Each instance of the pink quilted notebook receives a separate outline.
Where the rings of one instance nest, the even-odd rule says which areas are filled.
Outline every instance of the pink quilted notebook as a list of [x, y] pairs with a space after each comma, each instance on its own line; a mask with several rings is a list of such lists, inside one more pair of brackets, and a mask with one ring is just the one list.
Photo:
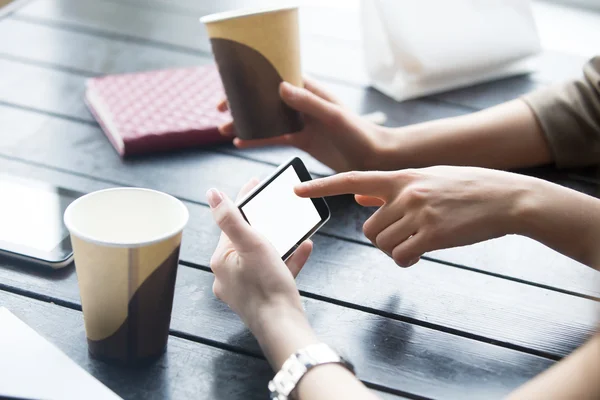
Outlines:
[[213, 144], [231, 140], [225, 138], [218, 133], [217, 127], [231, 119], [229, 114], [220, 112], [215, 108], [224, 95], [221, 80], [215, 64], [186, 68], [180, 68], [97, 77], [87, 80], [86, 103], [115, 149], [122, 156], [160, 152]]

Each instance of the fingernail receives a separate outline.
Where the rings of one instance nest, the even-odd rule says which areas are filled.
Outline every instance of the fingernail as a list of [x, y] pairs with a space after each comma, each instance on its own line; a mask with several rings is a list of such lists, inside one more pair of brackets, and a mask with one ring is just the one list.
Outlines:
[[406, 267], [410, 267], [417, 263], [419, 260], [419, 258], [415, 258], [417, 259], [412, 260], [408, 263]]
[[215, 189], [211, 189], [207, 192], [207, 196], [208, 202], [211, 208], [215, 208], [216, 207], [220, 204], [223, 199], [223, 197], [220, 192]]
[[309, 184], [305, 183], [299, 183], [301, 184], [297, 184], [294, 188], [294, 191], [297, 192], [301, 192], [309, 187]]
[[296, 87], [289, 83], [284, 81], [282, 84], [282, 87], [287, 93], [288, 98], [293, 98], [297, 93], [298, 92]]

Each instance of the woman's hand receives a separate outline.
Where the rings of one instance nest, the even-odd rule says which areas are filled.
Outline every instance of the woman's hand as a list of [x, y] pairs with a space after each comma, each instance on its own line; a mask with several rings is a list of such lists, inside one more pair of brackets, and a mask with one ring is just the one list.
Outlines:
[[[210, 264], [215, 276], [213, 290], [216, 296], [228, 304], [243, 320], [255, 336], [274, 370], [278, 371], [289, 356], [300, 349], [319, 342], [304, 314], [298, 291], [293, 280], [308, 259], [312, 249], [312, 242], [304, 241], [285, 264], [272, 245], [256, 232], [244, 219], [236, 206], [226, 195], [212, 188], [207, 194], [208, 201], [216, 221], [223, 232]], [[358, 379], [343, 367], [334, 364], [330, 364], [311, 369], [302, 379], [296, 389], [294, 398], [305, 399], [329, 399], [338, 396], [345, 399], [373, 399], [377, 398]], [[239, 198], [249, 192], [259, 182], [252, 180], [240, 191]]]
[[510, 173], [471, 167], [452, 167], [441, 166], [422, 169], [387, 172], [351, 172], [306, 182], [296, 187], [296, 193], [303, 197], [318, 197], [354, 193], [358, 203], [364, 206], [379, 206], [378, 210], [364, 223], [363, 230], [367, 238], [377, 247], [394, 259], [399, 266], [408, 267], [417, 262], [424, 253], [439, 249], [471, 244], [517, 231], [518, 216], [522, 202], [531, 186], [532, 178]]
[[[272, 245], [246, 222], [236, 206], [227, 196], [215, 189], [210, 189], [206, 195], [214, 217], [222, 232], [221, 237], [210, 263], [215, 276], [213, 290], [216, 296], [227, 304], [234, 312], [238, 314], [257, 339], [266, 356], [274, 369], [278, 370], [290, 354], [305, 346], [318, 341], [306, 318], [294, 279], [303, 267], [312, 250], [312, 242], [307, 240], [301, 244], [293, 255], [284, 263]], [[242, 188], [239, 195], [240, 198], [250, 191], [259, 181], [253, 180]]]
[[[283, 101], [293, 108], [304, 114], [305, 126], [302, 131], [268, 139], [246, 140], [235, 138], [233, 144], [239, 148], [245, 148], [270, 145], [290, 145], [307, 152], [320, 161], [334, 170], [340, 172], [354, 170], [361, 170], [373, 168], [379, 157], [380, 148], [385, 142], [386, 131], [381, 127], [364, 119], [341, 106], [339, 102], [310, 80], [305, 80], [305, 88], [299, 88], [283, 81], [280, 87], [280, 95]], [[235, 136], [235, 129], [232, 121], [220, 127], [220, 132], [227, 136]], [[221, 112], [227, 110], [227, 103], [225, 99], [218, 107]]]
[[[220, 240], [209, 264], [215, 275], [213, 290], [216, 296], [229, 305], [232, 310], [238, 314], [251, 330], [262, 319], [262, 314], [278, 310], [293, 309], [303, 314], [299, 293], [294, 280], [307, 260], [312, 250], [312, 242], [308, 241], [303, 242], [285, 264], [272, 245], [255, 231], [245, 220], [233, 202], [224, 194], [213, 188], [206, 193], [214, 217], [222, 232]], [[240, 197], [249, 192], [259, 181], [253, 180], [241, 188]]]

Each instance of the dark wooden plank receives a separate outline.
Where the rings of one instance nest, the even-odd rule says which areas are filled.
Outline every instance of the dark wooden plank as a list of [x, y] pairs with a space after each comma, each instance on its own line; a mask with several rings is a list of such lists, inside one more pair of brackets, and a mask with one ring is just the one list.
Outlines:
[[[85, 33], [66, 30], [55, 27], [41, 26], [27, 21], [8, 19], [0, 23], [0, 34], [15, 38], [11, 41], [0, 41], [0, 54], [15, 59], [63, 69], [72, 69], [82, 77], [97, 75], [132, 72], [162, 68], [205, 64], [214, 61], [210, 55], [193, 55], [160, 48], [147, 44], [130, 42], [113, 38], [109, 39]], [[435, 119], [464, 114], [471, 111], [464, 108], [441, 104], [436, 101], [425, 101], [419, 100], [397, 103], [375, 91], [325, 80], [320, 82], [326, 87], [348, 107], [357, 113], [362, 114], [380, 110], [388, 115], [390, 126], [406, 125]], [[62, 51], [49, 50], [58, 48]]]
[[[21, 292], [28, 291], [32, 294], [47, 301], [52, 298], [61, 300], [61, 304], [67, 304], [72, 307], [77, 307], [79, 300], [75, 271], [72, 267], [60, 271], [54, 272], [38, 269], [32, 266], [21, 264], [15, 264], [12, 260], [0, 259], [0, 276], [4, 276], [6, 280], [2, 279], [0, 286]], [[66, 187], [76, 188], [77, 191], [86, 192], [110, 187], [110, 185], [101, 182], [20, 163], [0, 159], [0, 168], [3, 172], [30, 177]], [[183, 285], [181, 289], [188, 293], [191, 297], [182, 299], [177, 291], [177, 304], [181, 304], [193, 315], [184, 317], [194, 319], [196, 315], [196, 307], [202, 308], [205, 300], [212, 305], [215, 299], [210, 297], [210, 288], [201, 295], [194, 295], [194, 290], [190, 290], [189, 286]], [[214, 332], [207, 337], [223, 344], [228, 345], [221, 333], [229, 330], [215, 328]], [[377, 395], [383, 399], [404, 399], [398, 395], [377, 391]], [[185, 243], [203, 240], [194, 236], [193, 231], [186, 230]], [[252, 350], [257, 356], [260, 352], [250, 338], [248, 342], [255, 346], [244, 350]], [[216, 324], [197, 323], [210, 330]], [[213, 313], [208, 317], [211, 321], [220, 317]], [[244, 330], [239, 323], [233, 331]], [[258, 373], [253, 379], [265, 380]], [[194, 298], [193, 305], [188, 304], [189, 298]], [[200, 330], [189, 333], [202, 334]], [[0, 306], [5, 305], [1, 300]], [[188, 269], [182, 265], [181, 269]], [[220, 305], [218, 311], [223, 310]], [[136, 388], [130, 388], [133, 392]], [[228, 321], [233, 317], [229, 316]]]
[[[269, 395], [266, 386], [273, 373], [266, 361], [174, 337], [170, 337], [166, 354], [150, 366], [134, 369], [113, 366], [91, 359], [88, 355], [82, 313], [59, 306], [0, 291], [0, 306], [5, 307], [57, 347], [88, 372], [124, 399], [179, 399], [183, 398], [246, 399], [264, 399]], [[64, 380], [68, 383], [69, 377], [65, 375]]]
[[[174, 66], [185, 66], [212, 62], [212, 58], [205, 56], [196, 56], [116, 39], [111, 40], [86, 34], [36, 25], [23, 21], [7, 20], [0, 23], [0, 32], [3, 36], [16, 38], [10, 41], [0, 41], [0, 54], [19, 60], [25, 60], [55, 67], [74, 70], [84, 75], [127, 72]], [[404, 102], [400, 104], [392, 101], [375, 90], [363, 90], [357, 87], [324, 82], [345, 104], [358, 113], [365, 113], [382, 109], [389, 117], [388, 126], [400, 126], [440, 118], [463, 114], [469, 110], [419, 100]], [[281, 149], [277, 152], [265, 152], [261, 149], [251, 149], [236, 153], [252, 158], [277, 163], [300, 152], [288, 149]], [[556, 54], [550, 53], [544, 56], [548, 63], [556, 64], [563, 69], [572, 64], [580, 58], [565, 57], [567, 61]], [[312, 171], [321, 174], [328, 174], [330, 170], [314, 160], [309, 160]], [[502, 96], [507, 95], [492, 89], [484, 96]], [[59, 52], [53, 49], [65, 47], [61, 43], [70, 43], [69, 47]], [[86, 112], [83, 117], [91, 118]], [[90, 54], [90, 47], [96, 50]], [[473, 89], [468, 87], [467, 92]]]
[[206, 15], [214, 12], [218, 12], [252, 5], [252, 2], [249, 4], [243, 0], [220, 0], [219, 2], [207, 1], [169, 0], [104, 0], [107, 2], [121, 4], [129, 4], [137, 7], [162, 11], [169, 13], [182, 14]]
[[[361, 48], [361, 21], [360, 8], [356, 2], [323, 2], [319, 3], [308, 0], [300, 0], [295, 2], [300, 8], [301, 31], [305, 34], [323, 39], [342, 39], [353, 44], [356, 49]], [[532, 58], [533, 71], [530, 75], [533, 81], [543, 83], [557, 82], [581, 75], [581, 66], [587, 59], [577, 54], [544, 49], [541, 53]], [[140, 7], [164, 11], [164, 12], [185, 14], [196, 13], [201, 16], [207, 13], [247, 6], [248, 2], [241, 0], [222, 0], [217, 3], [208, 1], [188, 0], [103, 0], [101, 1], [133, 4]], [[361, 58], [356, 56], [355, 61]]]
[[[76, 118], [89, 120], [90, 117], [85, 118], [89, 113], [83, 101], [84, 83], [81, 79], [73, 79], [74, 75], [70, 75], [59, 71], [47, 70], [37, 67], [0, 59], [0, 70], [4, 76], [10, 77], [10, 79], [3, 79], [0, 83], [0, 101], [7, 102], [25, 107], [29, 107]], [[30, 77], [39, 76], [41, 72], [45, 72], [43, 80], [29, 81]], [[64, 113], [65, 108], [72, 111], [68, 114]]]
[[[309, 69], [331, 78], [339, 79], [357, 84], [368, 85], [368, 78], [362, 58], [361, 17], [357, 4], [328, 3], [320, 4], [303, 0], [296, 2], [300, 7], [300, 28], [303, 40], [311, 55]], [[560, 81], [581, 75], [581, 66], [586, 60], [581, 56], [545, 50], [533, 58], [533, 70], [528, 76], [532, 82], [547, 83]], [[243, 0], [231, 0], [216, 2], [185, 0], [172, 1], [168, 0], [102, 0], [111, 3], [133, 5], [165, 14], [200, 15], [248, 6]], [[510, 95], [511, 85], [493, 88], [500, 91], [500, 98], [513, 98], [518, 95], [518, 91]], [[454, 98], [450, 97], [452, 101], [456, 100], [459, 104], [470, 105], [480, 109], [486, 103], [478, 104], [472, 101], [460, 104], [460, 97]], [[328, 62], [311, 62], [324, 58]], [[494, 91], [489, 92], [494, 97]]]
[[[0, 137], [0, 147], [12, 147], [23, 141], [27, 140], [28, 136], [33, 136], [37, 130], [43, 126], [43, 124], [47, 122], [49, 117], [42, 114], [27, 113], [14, 111], [0, 113], [0, 128], [1, 132]], [[9, 129], [16, 126], [21, 127], [17, 130], [13, 131]]]
[[[174, 66], [185, 66], [212, 62], [212, 58], [185, 54], [136, 43], [113, 39], [109, 40], [87, 34], [31, 24], [25, 21], [7, 20], [0, 23], [0, 34], [16, 38], [12, 41], [0, 41], [0, 56], [4, 56], [8, 70], [20, 70], [20, 63], [34, 63], [38, 66], [33, 66], [24, 72], [28, 76], [18, 79], [26, 85], [30, 79], [39, 79], [38, 85], [43, 85], [46, 78], [59, 85], [66, 81], [75, 86], [78, 78], [83, 86], [85, 77], [93, 75], [130, 72], [168, 67], [170, 62]], [[396, 126], [412, 124], [429, 120], [465, 114], [470, 110], [437, 102], [416, 100], [399, 103], [392, 101], [377, 91], [327, 82], [321, 82], [349, 108], [360, 114], [383, 110], [388, 116], [387, 126]], [[305, 153], [292, 148], [280, 148], [275, 151], [260, 149], [235, 150], [235, 154], [250, 158], [278, 164], [295, 155], [300, 155], [306, 160], [311, 171], [318, 174], [330, 174], [331, 170]], [[53, 101], [46, 110], [92, 121], [92, 117], [87, 111], [80, 108], [73, 110], [64, 109]], [[75, 97], [75, 102], [81, 101], [82, 92], [66, 90], [67, 95]], [[49, 76], [40, 67], [59, 68]], [[78, 74], [78, 77], [69, 76], [68, 71]], [[59, 48], [63, 51], [46, 50]], [[69, 42], [69, 47], [61, 45]], [[89, 49], [95, 49], [91, 55]]]
[[[313, 69], [330, 78], [343, 79], [350, 83], [368, 86], [369, 80], [363, 61], [360, 9], [356, 3], [317, 3], [310, 1], [299, 1], [301, 31], [314, 52], [318, 47], [323, 58], [334, 51], [335, 56], [327, 63], [316, 64]], [[464, 88], [467, 93], [477, 93], [474, 97], [463, 95], [462, 90], [451, 91], [440, 96], [434, 95], [425, 98], [434, 98], [460, 105], [480, 109], [515, 98], [529, 90], [541, 87], [545, 84], [559, 82], [581, 76], [581, 67], [586, 61], [585, 57], [545, 49], [540, 53], [532, 58], [532, 71], [528, 74], [516, 77], [512, 80], [501, 80], [503, 84], [497, 85], [492, 81], [490, 87], [485, 84]], [[220, 10], [246, 6], [245, 1], [233, 0], [221, 2], [215, 7], [214, 3], [204, 1], [188, 0], [103, 0], [122, 2], [159, 10], [169, 13], [197, 13], [202, 14]], [[340, 65], [353, 66], [352, 74], [345, 73], [341, 76], [336, 71], [341, 70]], [[519, 86], [525, 80], [524, 88]]]
[[[457, 264], [484, 269], [488, 271], [577, 292], [577, 282], [586, 282], [594, 292], [583, 292], [598, 297], [599, 278], [593, 271], [534, 242], [519, 238], [503, 241], [497, 246], [494, 241], [466, 252], [463, 248], [436, 252], [434, 257]], [[95, 73], [109, 73], [142, 69], [133, 62], [131, 57], [119, 57], [111, 59], [111, 49], [106, 40], [82, 34], [41, 27], [38, 34], [36, 26], [18, 21], [5, 21], [0, 24], [0, 29], [20, 39], [21, 46], [4, 45], [4, 52], [49, 63], [66, 66], [70, 61], [74, 68]], [[93, 121], [91, 116], [81, 103], [82, 90], [72, 90], [84, 85], [84, 78], [61, 71], [54, 71], [10, 61], [4, 61], [5, 69], [14, 72], [16, 83], [0, 89], [0, 97], [7, 101], [87, 120]], [[336, 94], [358, 112], [370, 112], [382, 108], [388, 113], [401, 114], [399, 119], [408, 124], [437, 117], [438, 112], [444, 117], [461, 111], [416, 101], [396, 105], [374, 90], [364, 91], [341, 85], [330, 84]], [[256, 149], [237, 151], [225, 148], [230, 153], [277, 164], [294, 155], [299, 155], [308, 161], [311, 171], [318, 174], [328, 174], [330, 170], [303, 152], [290, 148], [268, 149]], [[356, 217], [346, 219], [352, 222], [341, 227], [336, 225], [332, 226], [330, 232], [367, 243], [357, 221], [365, 221], [370, 211], [351, 206]], [[133, 51], [148, 55], [148, 59], [160, 59], [165, 51], [147, 46], [111, 40], [117, 54], [129, 54]], [[44, 38], [55, 47], [65, 40], [74, 45], [71, 51], [59, 52], [36, 52], [36, 43]], [[59, 94], [49, 94], [46, 101], [33, 90], [15, 91], [12, 87], [28, 85], [39, 87], [53, 87]], [[529, 266], [536, 265], [555, 265], [554, 269], [561, 272], [561, 277], [555, 280], [555, 275], [541, 274], [538, 269]], [[105, 49], [101, 56], [91, 61], [83, 48], [93, 48]], [[516, 250], [509, 252], [505, 251], [504, 243], [512, 243]], [[193, 63], [192, 57], [184, 55], [181, 63]], [[526, 255], [517, 262], [511, 258], [513, 254]], [[67, 101], [55, 101], [63, 92]], [[172, 53], [170, 58], [179, 62], [178, 53]], [[198, 57], [198, 62], [206, 62], [206, 58]]]
[[[199, 19], [205, 12], [174, 13], [154, 8], [140, 7], [136, 4], [95, 1], [63, 0], [39, 0], [32, 4], [19, 10], [18, 15], [43, 21], [65, 24], [81, 29], [100, 31], [111, 35], [116, 34], [142, 41], [150, 41], [159, 45], [173, 46], [184, 51], [198, 51], [210, 53], [210, 44], [205, 29]], [[305, 70], [347, 81], [359, 82], [365, 79], [358, 48], [355, 43], [341, 39], [331, 38], [327, 43], [323, 43], [322, 38], [302, 35], [302, 62]], [[206, 13], [228, 9], [227, 4], [216, 2], [207, 8]]]
[[[299, 288], [309, 294], [320, 296], [354, 307], [420, 324], [500, 343], [510, 347], [524, 348], [552, 356], [562, 356], [573, 350], [592, 332], [600, 310], [600, 303], [451, 267], [423, 260], [410, 270], [401, 270], [386, 256], [373, 247], [342, 241], [318, 234], [314, 237], [315, 251], [298, 280]], [[127, 185], [138, 185], [164, 190], [181, 197], [201, 197], [208, 186], [206, 180], [215, 179], [212, 183], [233, 195], [237, 188], [229, 187], [230, 182], [257, 171], [250, 162], [234, 158], [222, 165], [223, 155], [192, 154], [184, 159], [176, 156], [140, 161], [133, 166], [121, 163], [95, 128], [58, 120], [47, 123], [36, 138], [17, 145], [13, 153], [20, 157], [27, 153], [32, 159], [47, 163], [48, 156], [67, 161], [62, 163], [52, 162], [59, 167]], [[188, 203], [191, 215], [190, 223], [185, 232], [182, 250], [182, 260], [207, 266], [219, 234], [206, 206]], [[33, 175], [25, 164], [5, 161], [7, 170], [26, 175]], [[77, 188], [69, 179], [63, 178], [55, 183], [86, 192], [89, 187]], [[62, 147], [70, 140], [83, 144], [76, 149]], [[402, 302], [389, 302], [394, 297], [400, 297]], [[42, 178], [50, 180], [42, 168]]]
[[[483, 245], [436, 252], [434, 258], [486, 271], [586, 295], [600, 297], [600, 276], [588, 268], [530, 240], [519, 237], [497, 242], [490, 242]], [[94, 121], [82, 100], [86, 78], [64, 71], [55, 70], [0, 58], [0, 68], [9, 72], [13, 79], [0, 82], [0, 101], [8, 102], [90, 122]], [[322, 231], [370, 244], [362, 233], [362, 224], [370, 215], [372, 211], [358, 206], [350, 199], [345, 197], [338, 200], [338, 208], [334, 209], [334, 218]], [[299, 155], [307, 162], [311, 171], [320, 174], [328, 174], [330, 170], [303, 152], [292, 148], [236, 150], [227, 145], [217, 149], [235, 155], [277, 164], [294, 155]], [[382, 104], [389, 104], [385, 97], [372, 90], [364, 92], [338, 85], [336, 93], [356, 108], [368, 113]], [[187, 178], [186, 161], [196, 158], [193, 153], [185, 153], [179, 161], [173, 155], [162, 157], [171, 168], [170, 174], [180, 176], [184, 179], [172, 189], [182, 196], [197, 200], [203, 199], [203, 192], [180, 192]], [[438, 107], [422, 102], [406, 102], [393, 108], [414, 120], [422, 120], [436, 116]], [[233, 165], [250, 165], [234, 159], [231, 164], [223, 162], [218, 166], [207, 161], [201, 168], [214, 172], [232, 170]], [[83, 48], [65, 56], [73, 55], [74, 65], [79, 69], [88, 68]], [[127, 164], [132, 168], [156, 169], [158, 165], [150, 165], [149, 159], [131, 160]], [[216, 179], [206, 176], [206, 185], [221, 185], [220, 175], [211, 175]], [[270, 167], [258, 165], [247, 170], [266, 174]], [[231, 180], [230, 193], [234, 193], [241, 181]], [[459, 112], [455, 109], [439, 107], [441, 114]], [[117, 159], [111, 174], [117, 175], [121, 164]], [[30, 160], [43, 161], [34, 157], [26, 149], [22, 153]], [[108, 144], [103, 135], [98, 134], [98, 145]], [[115, 61], [114, 68], [127, 68], [127, 62], [119, 63]], [[69, 156], [54, 156], [62, 164], [68, 160]], [[55, 30], [42, 30], [45, 36], [50, 37]], [[79, 150], [96, 151], [79, 146], [77, 142], [72, 142]], [[82, 43], [76, 35], [71, 42]], [[48, 158], [53, 156], [42, 152], [40, 156]], [[68, 62], [58, 57], [57, 62]], [[68, 153], [76, 150], [66, 147]], [[504, 244], [511, 244], [508, 251]], [[8, 121], [10, 127], [16, 121]], [[134, 167], [141, 162], [143, 167]], [[55, 60], [46, 58], [47, 63]], [[1, 27], [8, 21], [0, 22]], [[177, 168], [173, 164], [182, 164]], [[96, 64], [105, 65], [104, 61]], [[57, 149], [56, 154], [62, 153]], [[94, 43], [82, 42], [90, 45]]]
[[[553, 362], [546, 359], [428, 329], [311, 299], [304, 299], [303, 305], [318, 336], [351, 358], [356, 367], [358, 377], [367, 382], [409, 394], [434, 398], [460, 398], [466, 393], [475, 397], [490, 396], [494, 398], [503, 396], [519, 385], [549, 367]], [[176, 295], [171, 327], [174, 335], [184, 334], [188, 339], [202, 338], [245, 353], [260, 356], [261, 352], [254, 338], [244, 327], [238, 317], [212, 295], [212, 275], [206, 272], [180, 266], [177, 279]], [[55, 279], [51, 287], [38, 282], [49, 278], [21, 273], [18, 289], [32, 290], [38, 295], [47, 295], [49, 301], [59, 301], [69, 305], [79, 305], [76, 277], [71, 267], [71, 271], [63, 271], [61, 279]], [[5, 275], [19, 273], [14, 266], [4, 266], [0, 271]], [[11, 278], [2, 283], [7, 287], [12, 288]], [[73, 331], [82, 336], [82, 326]], [[391, 298], [388, 302], [399, 302], [400, 298]]]
[[[205, 56], [194, 56], [183, 53], [115, 39], [109, 40], [83, 33], [70, 31], [32, 24], [25, 21], [6, 20], [0, 23], [0, 32], [3, 36], [16, 38], [10, 41], [0, 41], [0, 54], [13, 59], [70, 70], [84, 75], [129, 72], [173, 66], [187, 66], [212, 62], [212, 58]], [[325, 82], [323, 83], [348, 106], [359, 114], [380, 110], [386, 112], [389, 117], [388, 126], [400, 126], [440, 118], [463, 114], [468, 110], [417, 100], [397, 104], [374, 90], [363, 90], [357, 87]], [[300, 152], [288, 149], [281, 149], [277, 152], [265, 152], [261, 149], [251, 149], [236, 153], [252, 158], [277, 163]], [[309, 160], [312, 171], [321, 174], [328, 174], [330, 170], [314, 160]], [[561, 58], [554, 54], [548, 61], [560, 65]], [[60, 51], [54, 51], [64, 43], [70, 43], [69, 47]], [[89, 114], [84, 113], [80, 117], [92, 118]], [[569, 65], [574, 62], [569, 58], [570, 62], [564, 63]], [[90, 47], [96, 50], [90, 54]]]
[[406, 397], [402, 397], [396, 394], [374, 390], [372, 389], [379, 398], [383, 400], [407, 400], [408, 398]]
[[187, 15], [163, 12], [154, 9], [139, 7], [134, 4], [94, 1], [64, 0], [38, 0], [18, 10], [17, 15], [47, 20], [124, 36], [144, 40], [149, 40], [154, 42], [192, 51], [210, 52], [210, 44], [205, 30], [199, 20], [200, 15], [191, 13]]
[[[354, 2], [317, 2], [309, 0], [301, 0], [293, 3], [299, 6], [300, 28], [302, 35], [316, 36], [322, 39], [340, 39], [353, 44], [355, 49], [360, 50], [359, 40], [361, 36], [360, 19], [358, 12], [358, 4]], [[189, 0], [102, 0], [110, 2], [131, 4], [139, 7], [159, 10], [168, 13], [204, 15], [215, 12], [251, 6], [253, 2], [243, 0], [222, 0], [218, 2]]]
[[[522, 75], [522, 76], [511, 77], [454, 90], [442, 93], [432, 97], [450, 103], [470, 107], [474, 109], [480, 110], [497, 105], [512, 100], [517, 99], [528, 93], [547, 86], [551, 84], [535, 82], [531, 77]], [[570, 78], [575, 78], [579, 76], [573, 76]]]
[[[192, 66], [203, 64], [213, 59], [203, 55], [196, 55], [138, 43], [121, 40], [110, 40], [89, 34], [60, 29], [11, 18], [0, 21], [0, 38], [12, 38], [0, 40], [0, 53], [42, 63], [50, 63], [67, 68], [83, 71], [90, 74], [138, 72], [142, 70]], [[73, 50], [86, 49], [82, 54]]]
[[530, 73], [505, 78], [444, 92], [430, 97], [454, 104], [480, 109], [491, 107], [520, 97], [529, 92], [554, 84], [582, 76], [582, 69], [586, 59], [580, 56], [550, 51], [545, 51], [533, 58], [532, 63], [533, 68]]
[[[233, 192], [238, 189], [237, 188], [237, 187], [235, 188], [232, 187], [231, 191]], [[117, 173], [118, 168], [119, 167], [117, 167], [114, 173], [115, 174], [119, 175], [118, 174], [118, 171]], [[183, 182], [181, 182], [181, 185], [186, 184]], [[68, 158], [68, 157], [69, 156], [65, 157]], [[342, 219], [337, 219], [340, 220]], [[341, 209], [343, 209], [342, 207]], [[504, 249], [503, 250], [504, 252]]]
[[519, 97], [542, 86], [540, 83], [534, 81], [527, 75], [505, 78], [450, 91], [436, 95], [435, 98], [454, 104], [459, 104], [471, 107], [475, 109], [484, 109]]
[[[362, 45], [360, 6], [358, 2], [317, 2], [310, 0], [299, 0], [293, 3], [299, 5], [301, 31], [303, 35], [314, 36], [320, 39], [341, 39], [352, 44], [354, 48], [360, 49]], [[249, 6], [261, 2], [250, 2], [243, 0], [222, 0], [218, 2], [191, 0], [101, 0], [101, 1], [120, 4], [130, 4], [143, 8], [156, 10], [169, 14], [173, 13], [187, 15], [192, 14], [203, 15], [209, 13]], [[566, 53], [544, 49], [541, 53], [533, 57], [533, 71], [530, 75], [535, 82], [554, 82], [572, 77], [581, 74], [581, 65], [586, 59], [576, 54]], [[361, 52], [357, 51], [354, 61], [360, 60]]]
[[[20, 11], [19, 15], [111, 34], [118, 34], [182, 48], [210, 52], [210, 47], [203, 27], [198, 27], [198, 17], [206, 12], [213, 12], [237, 7], [238, 1], [209, 4], [201, 1], [189, 10], [185, 4], [183, 10], [168, 11], [171, 7], [141, 6], [135, 2], [120, 2], [108, 1], [90, 2], [71, 0], [41, 0]], [[307, 6], [308, 13], [302, 34], [303, 63], [306, 70], [333, 79], [367, 85], [368, 80], [363, 65], [360, 39], [354, 34], [351, 41], [335, 36], [323, 21], [331, 20], [343, 32], [349, 31], [355, 33], [360, 29], [357, 11], [342, 11], [335, 7], [321, 7], [314, 10]], [[565, 79], [576, 70], [573, 65], [582, 63], [581, 57], [559, 56], [554, 53], [542, 53], [532, 76], [508, 78], [452, 91], [433, 97], [456, 104], [481, 109], [516, 97], [540, 85], [535, 82], [554, 82]], [[314, 34], [311, 28], [305, 27], [314, 25], [325, 27], [326, 34]], [[178, 26], [167, 34], [162, 31], [162, 26]], [[345, 17], [343, 23], [339, 22], [341, 11]], [[117, 18], [109, 17], [117, 14]]]
[[[13, 78], [9, 81], [4, 81], [4, 85], [0, 85], [0, 99], [29, 107], [39, 108], [48, 111], [86, 120], [93, 121], [91, 116], [81, 101], [83, 94], [82, 87], [85, 81], [81, 77], [63, 72], [51, 70], [35, 66], [26, 65], [16, 62], [0, 60], [1, 67], [10, 73]], [[289, 156], [298, 154], [298, 152], [290, 149], [275, 151], [260, 149], [247, 151], [246, 155], [255, 158], [259, 158], [275, 163], [282, 161]], [[352, 229], [340, 229], [336, 226], [332, 232], [348, 236], [348, 232], [352, 232], [351, 237], [357, 240], [364, 240], [359, 226], [353, 223]], [[562, 264], [574, 266], [566, 271], [586, 271], [581, 266], [562, 257]], [[321, 173], [328, 172], [316, 162], [312, 162], [312, 170]], [[373, 91], [365, 95], [367, 104], [373, 104], [373, 97], [378, 96]], [[361, 208], [353, 207], [360, 215], [357, 220], [364, 221], [367, 216]], [[447, 261], [461, 263], [460, 259], [456, 260], [456, 250]], [[540, 246], [534, 246], [534, 251], [528, 252], [535, 256]], [[498, 246], [499, 254], [506, 254], [502, 246]], [[39, 89], [33, 88], [46, 88], [41, 97], [39, 94]], [[551, 260], [553, 256], [552, 252], [546, 251]], [[407, 114], [419, 115], [407, 109]], [[521, 265], [514, 268], [522, 272]], [[17, 86], [27, 90], [16, 90]], [[500, 263], [505, 264], [504, 259], [500, 258]], [[532, 279], [536, 276], [526, 278], [519, 276], [523, 279]], [[469, 266], [474, 264], [462, 262]], [[572, 279], [563, 280], [570, 283]], [[479, 257], [481, 253], [473, 253]], [[494, 259], [498, 260], [498, 256], [494, 255]]]
[[[508, 277], [535, 283], [574, 293], [578, 293], [600, 299], [600, 274], [593, 269], [558, 253], [542, 244], [529, 238], [513, 235], [509, 235], [504, 237], [483, 242], [474, 245], [441, 250], [430, 252], [426, 256], [463, 266], [485, 266], [486, 271]], [[549, 274], [545, 277], [539, 274]]]
[[[234, 399], [265, 399], [268, 395], [266, 386], [273, 373], [268, 363], [262, 359], [171, 336], [168, 343], [167, 352], [156, 362], [146, 367], [133, 369], [114, 366], [89, 358], [87, 350], [82, 314], [75, 310], [21, 296], [0, 291], [0, 306], [5, 307], [57, 347], [89, 373], [125, 399], [189, 399], [210, 398], [227, 400]], [[407, 398], [394, 394], [374, 390], [375, 394], [383, 400], [401, 400]]]

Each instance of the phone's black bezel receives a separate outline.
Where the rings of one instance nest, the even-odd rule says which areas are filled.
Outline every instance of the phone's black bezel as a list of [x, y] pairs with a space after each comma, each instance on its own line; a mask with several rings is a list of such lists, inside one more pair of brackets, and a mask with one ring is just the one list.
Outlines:
[[28, 258], [35, 262], [36, 260], [45, 263], [57, 264], [65, 262], [72, 257], [73, 251], [70, 236], [66, 235], [59, 244], [49, 251], [45, 251], [27, 246], [0, 240], [0, 252], [3, 252], [7, 255], [13, 255], [17, 257], [21, 257]]
[[[301, 182], [309, 181], [313, 179], [306, 167], [300, 158], [294, 157], [293, 159], [283, 164], [270, 176], [262, 182], [245, 197], [237, 206], [245, 220], [248, 222], [248, 220], [242, 209], [242, 207], [255, 197], [280, 175], [290, 167], [293, 167]], [[318, 212], [321, 220], [310, 230], [290, 249], [281, 257], [285, 261], [297, 249], [300, 244], [309, 238], [322, 226], [330, 219], [330, 210], [324, 198], [310, 198], [313, 204]]]

